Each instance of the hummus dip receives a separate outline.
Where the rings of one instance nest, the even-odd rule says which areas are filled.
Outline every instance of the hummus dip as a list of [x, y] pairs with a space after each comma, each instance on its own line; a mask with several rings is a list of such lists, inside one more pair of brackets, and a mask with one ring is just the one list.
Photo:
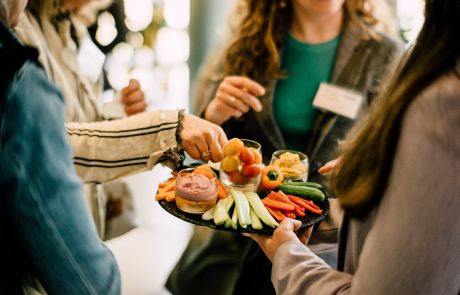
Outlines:
[[180, 181], [176, 182], [176, 186], [175, 191], [176, 191], [176, 195], [190, 201], [200, 202], [203, 201], [209, 201], [216, 198], [217, 194], [217, 188], [216, 183], [211, 180], [206, 176], [201, 174], [193, 173], [187, 173], [182, 175]]

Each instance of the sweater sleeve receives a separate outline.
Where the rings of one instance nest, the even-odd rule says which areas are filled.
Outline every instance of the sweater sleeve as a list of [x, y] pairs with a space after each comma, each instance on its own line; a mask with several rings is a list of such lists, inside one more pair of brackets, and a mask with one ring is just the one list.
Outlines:
[[86, 182], [106, 182], [127, 175], [151, 169], [158, 161], [169, 161], [176, 163], [180, 160], [179, 149], [179, 135], [181, 130], [182, 112], [176, 110], [172, 111], [158, 111], [150, 113], [145, 113], [118, 120], [89, 123], [66, 123], [69, 139], [74, 151], [74, 162], [78, 175]]
[[282, 245], [275, 256], [272, 274], [272, 280], [278, 294], [452, 294], [457, 294], [460, 289], [460, 257], [457, 252], [460, 247], [460, 221], [458, 217], [460, 182], [460, 138], [457, 133], [460, 128], [460, 101], [459, 97], [460, 85], [458, 78], [450, 77], [437, 82], [415, 100], [406, 113], [389, 182], [381, 202], [376, 210], [375, 219], [363, 243], [361, 252], [356, 253], [357, 264], [354, 274], [340, 273], [329, 268], [307, 248], [299, 244], [293, 243]]

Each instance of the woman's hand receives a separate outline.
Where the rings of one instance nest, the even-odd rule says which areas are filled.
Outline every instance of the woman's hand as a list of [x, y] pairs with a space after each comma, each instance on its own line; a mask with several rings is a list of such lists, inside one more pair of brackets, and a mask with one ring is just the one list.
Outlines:
[[121, 100], [124, 106], [124, 109], [127, 115], [130, 116], [135, 114], [140, 113], [145, 111], [147, 107], [147, 102], [146, 104], [144, 93], [139, 82], [132, 78], [129, 82], [128, 86], [124, 87], [121, 91]]
[[330, 161], [318, 169], [318, 172], [322, 175], [329, 175], [333, 173], [336, 173], [337, 171], [340, 167], [340, 162], [341, 158], [340, 157]]
[[258, 83], [246, 77], [238, 76], [226, 76], [220, 84], [214, 97], [208, 105], [205, 111], [204, 116], [205, 119], [219, 125], [221, 125], [232, 117], [240, 117], [245, 113], [252, 109], [258, 112], [262, 111], [262, 106], [257, 97], [265, 94], [265, 89]]
[[287, 218], [282, 221], [280, 225], [274, 232], [273, 237], [269, 237], [255, 234], [243, 234], [250, 237], [256, 241], [267, 256], [272, 262], [277, 251], [281, 245], [287, 242], [295, 241], [301, 243], [306, 244], [311, 236], [312, 231], [312, 227], [309, 228], [303, 233], [298, 237], [295, 231], [299, 229], [301, 225], [300, 221], [289, 218]]
[[227, 142], [227, 138], [221, 127], [205, 120], [189, 114], [184, 114], [184, 119], [182, 123], [183, 129], [180, 135], [181, 137], [181, 147], [194, 159], [201, 159], [205, 161], [211, 160], [214, 162], [220, 162], [223, 156], [223, 147]]

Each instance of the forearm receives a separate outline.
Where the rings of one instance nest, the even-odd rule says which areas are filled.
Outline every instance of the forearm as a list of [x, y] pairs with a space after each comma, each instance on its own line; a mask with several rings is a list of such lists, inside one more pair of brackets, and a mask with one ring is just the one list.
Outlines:
[[282, 245], [278, 250], [274, 258], [272, 273], [272, 281], [277, 294], [295, 295], [296, 294], [346, 294], [351, 284], [352, 275], [334, 270], [305, 246], [298, 242], [290, 242]]
[[90, 123], [67, 123], [67, 130], [69, 139], [74, 151], [74, 162], [79, 176], [86, 182], [106, 182], [127, 175], [151, 169], [162, 157], [168, 157], [173, 161], [177, 161], [179, 157], [177, 150], [179, 146], [178, 139], [182, 119], [179, 111], [159, 111], [150, 113], [145, 113], [119, 120]]

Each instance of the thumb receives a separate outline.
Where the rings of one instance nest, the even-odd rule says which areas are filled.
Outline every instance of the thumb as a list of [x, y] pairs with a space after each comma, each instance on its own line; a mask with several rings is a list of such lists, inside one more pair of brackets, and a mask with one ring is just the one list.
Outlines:
[[290, 231], [292, 232], [296, 231], [300, 228], [301, 224], [302, 223], [298, 220], [296, 220], [289, 218], [285, 218], [281, 223], [279, 227], [282, 230]]

